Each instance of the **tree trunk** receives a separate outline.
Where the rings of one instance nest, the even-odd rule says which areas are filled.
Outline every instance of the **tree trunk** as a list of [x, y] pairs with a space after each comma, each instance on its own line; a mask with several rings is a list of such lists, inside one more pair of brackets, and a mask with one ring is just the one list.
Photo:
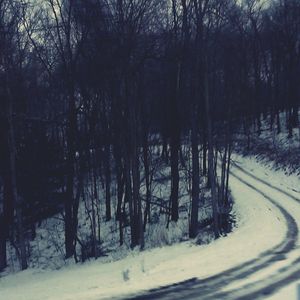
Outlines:
[[150, 221], [150, 217], [151, 197], [151, 190], [150, 181], [151, 183], [150, 175], [149, 164], [148, 145], [148, 141], [147, 134], [144, 134], [143, 152], [144, 160], [145, 177], [146, 185], [146, 206], [144, 214], [144, 220], [143, 231], [147, 230], [146, 229], [147, 220]]
[[177, 137], [172, 137], [171, 142], [171, 195], [170, 199], [171, 205], [171, 220], [177, 222], [179, 217], [178, 208], [179, 195], [178, 197], [179, 190], [179, 170], [178, 166], [179, 154], [179, 141], [177, 141]]
[[18, 194], [17, 187], [16, 161], [16, 151], [15, 136], [13, 120], [13, 113], [12, 100], [9, 92], [8, 91], [9, 96], [8, 103], [8, 136], [9, 154], [11, 182], [12, 192], [12, 198], [16, 212], [17, 224], [18, 241], [19, 247], [20, 259], [21, 269], [24, 270], [28, 268], [27, 262], [27, 258], [25, 242], [23, 222], [22, 211], [22, 204], [21, 199]]
[[74, 226], [75, 224], [73, 208], [74, 210], [74, 192], [75, 162], [75, 152], [76, 122], [77, 124], [76, 115], [75, 97], [74, 84], [69, 82], [69, 104], [67, 132], [67, 184], [66, 189], [65, 212], [65, 244], [66, 258], [69, 258], [75, 254], [75, 242], [76, 234]]
[[208, 76], [205, 72], [205, 81], [204, 79], [205, 87], [205, 102], [206, 114], [207, 126], [208, 148], [208, 176], [210, 184], [212, 201], [213, 216], [214, 222], [214, 230], [215, 238], [219, 238], [219, 225], [217, 195], [216, 187], [215, 168], [214, 158], [213, 139], [212, 123], [210, 107], [209, 91]]
[[106, 212], [106, 221], [110, 221], [111, 219], [111, 179], [110, 160], [110, 145], [108, 144], [106, 145], [105, 146], [105, 159], [104, 163], [105, 171], [105, 186]]
[[199, 164], [199, 158], [198, 141], [197, 118], [196, 109], [194, 109], [192, 118], [193, 118], [192, 123], [192, 179], [192, 200], [191, 217], [191, 221], [189, 235], [192, 239], [193, 238], [197, 235], [198, 217], [199, 194], [200, 175]]
[[171, 161], [171, 194], [170, 198], [171, 208], [171, 220], [177, 222], [179, 217], [178, 207], [179, 205], [179, 161], [180, 139], [179, 110], [178, 105], [179, 107], [179, 99], [181, 79], [181, 73], [182, 69], [179, 61], [177, 67], [176, 81], [175, 100], [173, 104], [172, 111], [172, 126], [170, 143]]
[[203, 176], [206, 176], [207, 174], [207, 135], [206, 131], [207, 131], [205, 127], [207, 126], [204, 127], [203, 138], [203, 154], [202, 163], [203, 173], [202, 171]]
[[5, 267], [6, 269], [7, 264], [6, 247], [6, 233], [7, 231], [5, 222], [3, 214], [0, 211], [0, 273]]
[[[10, 171], [9, 170], [10, 168], [9, 163], [5, 162], [5, 168], [3, 178], [4, 185], [3, 190], [3, 213], [0, 212], [0, 267], [0, 271], [4, 269], [7, 265], [6, 247], [6, 243], [8, 236], [9, 238], [10, 227], [13, 223], [14, 215], [14, 206], [12, 192]], [[6, 148], [6, 154], [8, 155], [9, 151]], [[10, 159], [7, 157], [8, 161]]]

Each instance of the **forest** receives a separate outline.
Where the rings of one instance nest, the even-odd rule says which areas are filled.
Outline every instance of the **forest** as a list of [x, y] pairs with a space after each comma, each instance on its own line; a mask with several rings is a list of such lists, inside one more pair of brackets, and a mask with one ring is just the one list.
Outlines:
[[[58, 215], [62, 218], [64, 243], [63, 255], [67, 259], [73, 257], [76, 262], [101, 256], [105, 250], [103, 230], [106, 224], [113, 224], [115, 243], [142, 250], [148, 247], [146, 238], [152, 225], [158, 222], [167, 228], [185, 218], [189, 238], [195, 239], [208, 226], [214, 239], [227, 234], [234, 222], [231, 212], [233, 201], [229, 190], [231, 154], [235, 151], [237, 134], [242, 134], [250, 147], [251, 135], [261, 135], [261, 121], [269, 115], [271, 127], [280, 133], [284, 125], [292, 138], [294, 128], [299, 128], [298, 114], [300, 94], [300, 2], [296, 0], [59, 0], [0, 0], [0, 272], [8, 266], [8, 254], [13, 251], [18, 259], [21, 271], [28, 268], [31, 253], [30, 244], [43, 220]], [[87, 220], [87, 232], [83, 239], [79, 233], [80, 214]], [[285, 115], [285, 123], [280, 122], [280, 115]]]

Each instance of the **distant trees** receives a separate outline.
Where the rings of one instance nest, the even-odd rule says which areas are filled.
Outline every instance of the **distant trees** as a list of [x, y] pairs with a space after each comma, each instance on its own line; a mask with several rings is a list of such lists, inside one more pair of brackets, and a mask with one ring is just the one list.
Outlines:
[[[234, 132], [242, 127], [250, 139], [250, 127], [254, 126], [260, 132], [261, 115], [271, 113], [272, 125], [280, 130], [279, 113], [285, 109], [290, 136], [294, 127], [298, 126], [299, 90], [297, 83], [299, 69], [299, 26], [300, 6], [296, 0], [274, 1], [268, 6], [261, 5], [261, 1], [174, 0], [170, 1], [150, 0], [133, 1], [121, 0], [48, 0], [36, 5], [30, 1], [16, 1], [0, 0], [0, 96], [3, 109], [0, 115], [0, 209], [0, 270], [6, 266], [6, 241], [11, 240], [19, 254], [22, 268], [27, 268], [27, 243], [34, 235], [36, 221], [63, 210], [65, 229], [65, 255], [78, 260], [77, 245], [82, 249], [82, 259], [86, 258], [89, 246], [93, 257], [99, 256], [102, 239], [100, 226], [105, 222], [118, 222], [119, 242], [123, 244], [129, 231], [131, 246], [144, 248], [147, 228], [157, 207], [167, 215], [167, 225], [180, 219], [182, 184], [187, 179], [190, 184], [189, 237], [196, 237], [200, 228], [198, 214], [204, 204], [201, 189], [210, 188], [210, 204], [213, 212], [211, 222], [216, 238], [222, 234], [232, 204], [228, 193], [230, 160]], [[168, 198], [158, 203], [154, 198], [154, 187], [161, 170], [171, 183], [167, 190]], [[78, 236], [78, 212], [82, 201], [90, 226], [90, 234], [85, 241]]]

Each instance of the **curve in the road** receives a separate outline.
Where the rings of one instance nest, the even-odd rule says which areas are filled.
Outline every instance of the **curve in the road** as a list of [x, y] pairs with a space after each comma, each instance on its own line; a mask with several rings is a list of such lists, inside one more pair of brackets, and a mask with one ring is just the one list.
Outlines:
[[[245, 292], [241, 296], [241, 291], [253, 290], [258, 283], [252, 283], [244, 285], [241, 287], [232, 291], [224, 292], [214, 293], [210, 295], [206, 295], [205, 300], [220, 299], [231, 299], [229, 300], [238, 299], [245, 299], [243, 300], [257, 299], [273, 293], [288, 283], [293, 279], [297, 279], [297, 276], [300, 275], [300, 257], [295, 260], [296, 270], [290, 274], [284, 277], [284, 273], [289, 271], [290, 267], [288, 266], [281, 268], [277, 272], [281, 274], [280, 279], [276, 280], [276, 278], [272, 283], [257, 289], [249, 293]], [[230, 174], [241, 182], [257, 192], [270, 201], [274, 205], [278, 207], [288, 223], [291, 222], [293, 223], [292, 227], [288, 230], [286, 239], [287, 245], [284, 250], [280, 251], [275, 251], [278, 255], [274, 255], [273, 262], [281, 259], [282, 254], [287, 254], [295, 248], [296, 240], [297, 239], [295, 233], [298, 233], [298, 228], [296, 223], [293, 217], [288, 213], [286, 209], [279, 205], [270, 197], [265, 193], [261, 191], [251, 184], [232, 173]], [[248, 172], [239, 166], [238, 169], [247, 175], [260, 182], [277, 191], [278, 191], [296, 201], [300, 201], [299, 199], [280, 189], [278, 189], [270, 184]], [[244, 278], [239, 276], [235, 278], [235, 280]], [[261, 280], [258, 285], [263, 285]], [[224, 282], [224, 286], [225, 285], [231, 282]], [[268, 277], [268, 281], [270, 281], [271, 277]], [[264, 269], [260, 268], [259, 270]]]
[[[295, 246], [298, 236], [298, 228], [294, 219], [288, 211], [278, 204], [269, 196], [246, 181], [233, 174], [230, 174], [247, 186], [263, 196], [275, 206], [279, 209], [286, 221], [287, 225], [287, 231], [284, 240], [278, 245], [262, 253], [259, 258], [248, 261], [244, 263], [219, 274], [212, 276], [202, 280], [195, 278], [193, 278], [183, 282], [156, 289], [150, 290], [146, 294], [133, 296], [125, 299], [197, 299], [235, 299], [234, 291], [219, 293], [218, 290], [235, 280], [243, 279], [269, 266], [276, 261], [282, 259], [282, 255], [292, 251]], [[245, 299], [254, 299], [260, 295], [271, 292], [278, 288], [293, 276], [297, 275], [298, 270], [291, 274], [279, 280], [273, 285], [271, 285], [248, 295], [244, 295]], [[296, 201], [300, 201], [298, 198], [276, 187], [271, 185], [267, 182], [256, 177], [235, 164], [236, 167], [247, 175], [280, 192]], [[279, 272], [285, 272], [284, 268]], [[250, 287], [248, 285], [244, 287]]]

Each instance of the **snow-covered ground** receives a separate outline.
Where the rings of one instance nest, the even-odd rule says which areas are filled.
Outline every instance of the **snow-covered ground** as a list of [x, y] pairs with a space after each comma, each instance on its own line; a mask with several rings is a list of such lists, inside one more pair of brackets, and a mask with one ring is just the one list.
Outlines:
[[[179, 196], [180, 218], [176, 224], [172, 224], [167, 229], [168, 217], [166, 210], [169, 204], [170, 178], [170, 168], [166, 166], [158, 170], [155, 174], [152, 186], [152, 190], [151, 221], [147, 223], [145, 235], [145, 248], [148, 249], [176, 243], [188, 240], [188, 235], [190, 207], [190, 197], [188, 177], [184, 168], [180, 170], [180, 191]], [[121, 248], [119, 245], [119, 224], [115, 219], [115, 215], [117, 208], [116, 198], [114, 194], [116, 191], [116, 185], [112, 189], [113, 196], [111, 200], [112, 204], [112, 214], [113, 218], [109, 221], [106, 221], [105, 208], [105, 192], [103, 187], [99, 183], [98, 188], [99, 199], [95, 202], [93, 194], [93, 187], [91, 184], [85, 192], [87, 196], [81, 199], [78, 214], [78, 229], [77, 234], [81, 243], [77, 243], [76, 252], [79, 260], [82, 260], [82, 243], [91, 251], [92, 200], [95, 208], [97, 217], [96, 216], [97, 237], [100, 241], [98, 245], [102, 263], [115, 261], [125, 257], [131, 252], [130, 241], [130, 226], [125, 226], [123, 230], [123, 237], [124, 243]], [[57, 270], [63, 267], [75, 264], [74, 259], [65, 260], [64, 237], [64, 221], [63, 214], [58, 214], [42, 221], [36, 228], [36, 237], [28, 243], [29, 254], [28, 263], [30, 268], [49, 270]], [[0, 276], [18, 272], [20, 268], [18, 258], [14, 246], [8, 242], [8, 249], [7, 253], [8, 261], [8, 266]], [[201, 197], [206, 203], [199, 211], [199, 220], [202, 221], [211, 217], [210, 193], [205, 186], [205, 182], [201, 179]], [[143, 198], [145, 198], [146, 188], [142, 183], [140, 191]], [[211, 240], [210, 233], [203, 235], [202, 240]], [[145, 201], [144, 204], [143, 211], [145, 208]], [[97, 214], [99, 211], [99, 220]]]
[[271, 296], [266, 298], [266, 300], [286, 300], [284, 299], [291, 300], [298, 300], [300, 297], [300, 280], [296, 282], [294, 282], [292, 283], [278, 291], [277, 293]]
[[[297, 128], [293, 128], [292, 132], [292, 136], [289, 136], [286, 113], [281, 111], [280, 116], [280, 133], [278, 133], [277, 122], [275, 123], [271, 129], [271, 119], [270, 115], [265, 117], [261, 116], [261, 127], [259, 132], [257, 127], [252, 125], [249, 129], [249, 137], [244, 133], [236, 134], [235, 138], [236, 142], [235, 149], [240, 151], [242, 153], [246, 153], [251, 155], [255, 155], [258, 159], [263, 161], [264, 163], [271, 164], [277, 169], [284, 169], [287, 174], [294, 173], [300, 175], [299, 155], [300, 143], [300, 126]], [[300, 119], [300, 109], [298, 115], [298, 119]]]
[[[299, 228], [300, 228], [300, 202], [295, 201], [293, 198], [300, 199], [300, 181], [299, 176], [293, 175], [287, 176], [285, 170], [273, 171], [274, 166], [270, 165], [268, 169], [265, 165], [259, 164], [254, 158], [235, 156], [233, 158], [237, 165], [241, 166], [255, 176], [270, 184], [274, 187], [283, 191], [283, 193], [276, 191], [272, 187], [268, 188], [267, 185], [258, 183], [257, 181], [235, 169], [235, 174], [243, 178], [247, 178], [247, 182], [254, 184], [258, 189], [262, 190], [275, 201], [283, 206], [294, 218]], [[227, 286], [224, 290], [231, 290], [248, 285], [250, 290], [256, 283], [256, 288], [259, 287], [259, 281], [265, 280], [264, 284], [271, 283], [282, 276], [280, 269], [290, 266], [290, 273], [294, 272], [299, 266], [296, 261], [299, 257], [300, 240], [298, 239], [296, 246], [294, 250], [285, 255], [284, 259], [275, 263], [246, 279], [235, 282], [231, 285]], [[270, 300], [289, 299], [299, 299], [300, 295], [300, 277], [298, 281], [292, 282], [274, 294], [265, 298]], [[289, 271], [285, 274], [288, 275]]]
[[[230, 186], [235, 202], [234, 208], [237, 219], [237, 228], [226, 237], [221, 238], [207, 245], [198, 246], [190, 242], [186, 242], [145, 251], [141, 253], [133, 250], [125, 259], [108, 263], [103, 258], [80, 265], [72, 265], [56, 271], [49, 271], [37, 269], [32, 269], [0, 278], [0, 299], [20, 300], [51, 299], [101, 299], [135, 293], [195, 277], [204, 278], [219, 273], [257, 257], [267, 249], [273, 248], [284, 239], [287, 229], [284, 217], [277, 207], [272, 204], [262, 195], [242, 183], [232, 176]], [[257, 176], [270, 181], [274, 184], [298, 196], [299, 180], [296, 176], [286, 176], [284, 172], [267, 169], [253, 159], [235, 156], [234, 160], [240, 165]], [[278, 261], [267, 270], [260, 271], [245, 279], [246, 281], [234, 282], [225, 290], [231, 290], [267, 277], [275, 272], [284, 264], [292, 262], [296, 254], [293, 251], [286, 261]], [[282, 195], [253, 182], [260, 189], [269, 194], [286, 208], [300, 223], [300, 205], [290, 199], [284, 199]], [[237, 176], [245, 176], [236, 169], [232, 169]], [[247, 177], [247, 181], [252, 180]]]

